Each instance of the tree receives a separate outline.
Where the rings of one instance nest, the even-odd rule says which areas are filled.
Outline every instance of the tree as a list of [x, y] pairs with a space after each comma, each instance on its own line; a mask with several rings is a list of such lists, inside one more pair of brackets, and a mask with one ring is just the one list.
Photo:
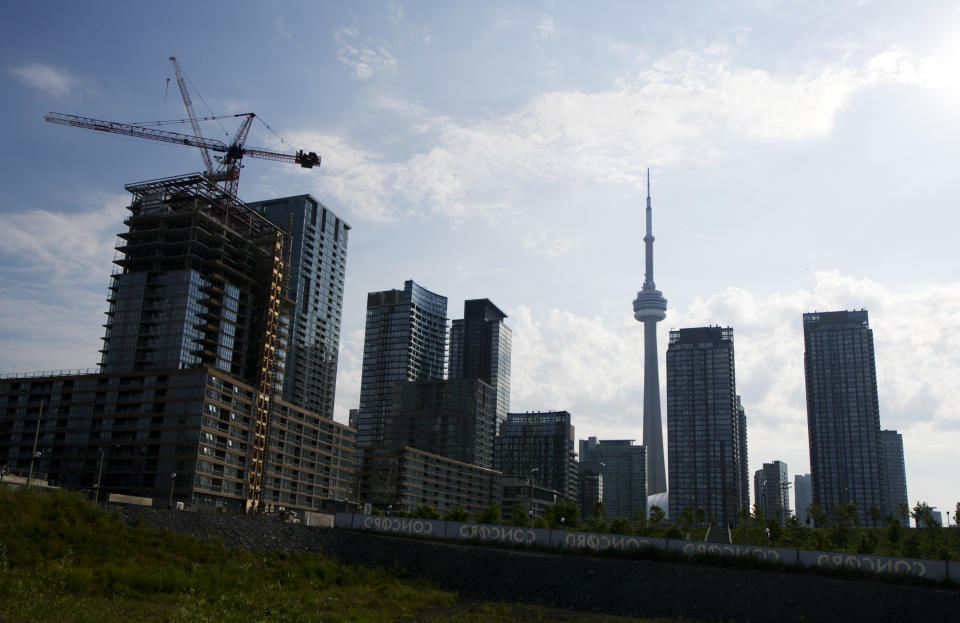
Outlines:
[[609, 527], [606, 517], [606, 511], [601, 501], [596, 501], [594, 505], [593, 511], [587, 522], [589, 530], [596, 532], [609, 532]]
[[846, 504], [838, 504], [834, 506], [834, 515], [836, 524], [839, 529], [847, 530], [854, 527], [859, 527], [860, 523], [860, 517], [859, 512], [855, 504], [848, 503]]
[[511, 516], [510, 525], [520, 527], [529, 525], [529, 518], [527, 510], [523, 505], [516, 503], [511, 509]]
[[630, 534], [632, 531], [632, 527], [631, 522], [626, 518], [621, 516], [617, 516], [610, 525], [610, 532], [614, 534]]
[[696, 525], [701, 526], [705, 525], [708, 519], [706, 511], [702, 508], [697, 508], [695, 512], [695, 521]]
[[887, 517], [888, 528], [887, 531], [887, 538], [891, 544], [897, 544], [903, 534], [903, 528], [899, 520], [891, 515]]
[[910, 510], [908, 505], [906, 502], [902, 502], [897, 505], [897, 517], [899, 518], [907, 524], [906, 527], [909, 527]]
[[824, 528], [829, 526], [829, 520], [826, 514], [820, 506], [816, 504], [810, 504], [807, 509], [807, 519], [812, 521], [815, 527], [819, 527]]
[[641, 511], [637, 511], [632, 519], [632, 522], [636, 530], [644, 530], [647, 526], [647, 517], [645, 512]]
[[922, 526], [929, 528], [941, 527], [935, 521], [933, 517], [933, 509], [925, 502], [918, 502], [911, 515], [915, 521], [918, 528]]
[[685, 529], [689, 529], [693, 525], [694, 517], [694, 509], [692, 504], [684, 507], [681, 511], [677, 522], [680, 528]]
[[444, 520], [450, 521], [465, 522], [469, 521], [469, 513], [462, 505], [458, 505], [446, 513], [443, 517]]
[[491, 524], [499, 524], [501, 520], [501, 511], [499, 506], [496, 501], [492, 501], [486, 506], [480, 510], [476, 518], [478, 523]]
[[649, 518], [651, 523], [658, 526], [661, 529], [666, 516], [664, 510], [660, 506], [654, 505], [650, 509], [649, 514]]
[[414, 512], [413, 510], [412, 516], [421, 519], [440, 519], [441, 517], [438, 511], [437, 511], [432, 507], [428, 505], [419, 505]]
[[960, 502], [957, 502], [956, 507], [956, 511], [954, 517], [954, 522], [959, 528], [960, 526]]
[[539, 517], [534, 520], [532, 525], [534, 528], [541, 529], [549, 529], [550, 526], [547, 520], [543, 517]]
[[561, 501], [545, 509], [544, 516], [548, 522], [550, 528], [557, 529], [578, 529], [581, 525], [581, 521], [578, 507], [574, 503], [566, 501]]
[[868, 510], [868, 513], [871, 519], [872, 527], [876, 528], [879, 523], [883, 520], [883, 514], [877, 506], [871, 504]]

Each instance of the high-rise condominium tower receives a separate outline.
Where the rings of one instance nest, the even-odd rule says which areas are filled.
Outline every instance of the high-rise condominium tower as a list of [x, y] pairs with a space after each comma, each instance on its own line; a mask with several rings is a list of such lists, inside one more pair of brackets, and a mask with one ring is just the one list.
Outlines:
[[836, 504], [855, 504], [864, 525], [868, 523], [870, 506], [886, 511], [885, 470], [881, 445], [874, 344], [866, 310], [854, 311], [818, 312], [803, 314], [805, 350], [804, 357], [810, 462], [811, 466], [813, 502], [830, 516]]
[[395, 413], [400, 382], [409, 381], [443, 380], [446, 349], [447, 298], [431, 292], [408, 279], [403, 289], [368, 293], [358, 426], [358, 446], [382, 445], [384, 441], [384, 426], [386, 418]]
[[[580, 473], [595, 473], [601, 476], [602, 490], [600, 497], [608, 518], [623, 517], [631, 520], [638, 515], [646, 516], [647, 511], [646, 474], [646, 448], [641, 445], [635, 445], [633, 440], [598, 440], [595, 436], [579, 442], [581, 468]], [[589, 514], [591, 509], [581, 509]]]
[[284, 400], [327, 417], [333, 417], [348, 233], [351, 227], [308, 194], [249, 204], [252, 208], [291, 235], [291, 254], [287, 294], [296, 303], [290, 323], [290, 337], [286, 354], [285, 377], [282, 394]]
[[735, 523], [738, 511], [749, 507], [749, 495], [744, 466], [747, 460], [744, 429], [746, 417], [740, 406], [736, 390], [733, 339], [733, 330], [728, 327], [703, 327], [671, 330], [666, 360], [667, 370], [667, 408], [670, 478], [669, 517], [676, 518], [685, 506], [705, 510], [713, 525], [724, 526]]
[[643, 444], [646, 448], [647, 460], [647, 490], [649, 494], [663, 493], [667, 491], [667, 485], [664, 461], [656, 337], [656, 323], [665, 319], [667, 302], [654, 283], [653, 256], [652, 211], [650, 193], [649, 171], [648, 169], [647, 182], [645, 252], [645, 280], [641, 290], [633, 302], [634, 318], [644, 323], [644, 395]]
[[507, 316], [488, 299], [476, 299], [464, 301], [464, 319], [453, 320], [450, 335], [449, 379], [479, 379], [496, 389], [496, 421], [498, 426], [504, 421], [509, 410], [511, 351], [511, 331], [503, 322]]
[[902, 504], [906, 504], [909, 510], [905, 469], [905, 465], [902, 435], [895, 430], [881, 430], [880, 434], [885, 465], [886, 485], [887, 492], [886, 497], [888, 505], [887, 513], [899, 519], [903, 525], [909, 525], [909, 513], [902, 513]]
[[794, 479], [794, 486], [795, 514], [802, 525], [809, 525], [806, 523], [807, 515], [807, 510], [812, 502], [812, 478], [810, 474], [797, 474]]
[[766, 519], [775, 521], [781, 526], [785, 525], [790, 515], [789, 498], [789, 482], [787, 465], [781, 461], [775, 461], [771, 463], [764, 463], [762, 469], [755, 472], [754, 477], [755, 502], [759, 510], [763, 512]]
[[495, 441], [494, 469], [501, 472], [505, 478], [515, 478], [559, 492], [568, 502], [577, 500], [578, 484], [578, 472], [575, 448], [575, 429], [571, 422], [571, 414], [565, 411], [547, 412], [509, 413]]

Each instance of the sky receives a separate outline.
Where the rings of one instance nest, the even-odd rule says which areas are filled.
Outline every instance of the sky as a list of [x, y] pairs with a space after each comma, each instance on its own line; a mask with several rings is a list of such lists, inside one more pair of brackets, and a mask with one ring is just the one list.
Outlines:
[[[734, 328], [737, 390], [747, 411], [750, 473], [774, 459], [787, 462], [790, 475], [809, 472], [801, 319], [803, 312], [866, 308], [875, 339], [881, 427], [903, 433], [910, 506], [921, 500], [952, 514], [960, 496], [953, 467], [960, 440], [960, 290], [956, 198], [960, 193], [960, 2], [537, 2], [279, 2], [131, 2], [13, 3], [0, 24], [0, 137], [0, 373], [96, 367], [115, 245], [129, 199], [124, 184], [201, 170], [198, 150], [44, 123], [49, 110], [129, 123], [185, 118], [168, 57], [176, 56], [190, 82], [198, 115], [258, 114], [247, 145], [279, 151], [311, 150], [322, 155], [319, 169], [246, 158], [239, 194], [246, 202], [309, 193], [352, 226], [347, 259], [336, 413], [341, 422], [359, 400], [366, 293], [401, 287], [407, 278], [449, 298], [448, 317], [461, 318], [464, 299], [489, 298], [508, 314], [513, 336], [511, 410], [570, 410], [578, 438], [642, 439], [642, 325], [633, 319], [631, 303], [643, 282], [643, 214], [647, 168], [651, 176], [657, 285], [670, 303], [658, 334], [663, 395], [669, 329], [718, 324]], [[239, 125], [231, 119], [203, 124], [204, 136], [226, 139]]]

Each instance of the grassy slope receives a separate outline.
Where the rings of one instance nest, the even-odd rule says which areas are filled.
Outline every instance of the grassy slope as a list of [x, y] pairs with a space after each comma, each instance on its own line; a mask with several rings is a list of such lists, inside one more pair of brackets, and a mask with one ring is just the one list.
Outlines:
[[230, 549], [218, 542], [153, 530], [144, 526], [126, 527], [113, 515], [83, 500], [79, 495], [65, 492], [44, 493], [0, 487], [0, 616], [0, 621], [274, 621], [477, 621], [622, 621], [626, 619], [516, 605], [461, 601], [456, 596], [421, 583], [405, 583], [383, 571], [352, 567], [316, 554], [287, 555]]

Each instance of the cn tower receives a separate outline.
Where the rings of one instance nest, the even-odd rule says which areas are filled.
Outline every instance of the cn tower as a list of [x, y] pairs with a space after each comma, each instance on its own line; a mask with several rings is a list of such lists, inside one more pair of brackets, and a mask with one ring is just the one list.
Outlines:
[[646, 448], [647, 462], [647, 495], [667, 492], [667, 487], [662, 434], [657, 350], [656, 323], [663, 320], [666, 315], [667, 302], [655, 285], [653, 267], [653, 256], [652, 211], [650, 193], [650, 174], [647, 170], [647, 182], [645, 252], [645, 280], [641, 289], [633, 303], [634, 317], [644, 324], [644, 400], [643, 423], [643, 444]]

